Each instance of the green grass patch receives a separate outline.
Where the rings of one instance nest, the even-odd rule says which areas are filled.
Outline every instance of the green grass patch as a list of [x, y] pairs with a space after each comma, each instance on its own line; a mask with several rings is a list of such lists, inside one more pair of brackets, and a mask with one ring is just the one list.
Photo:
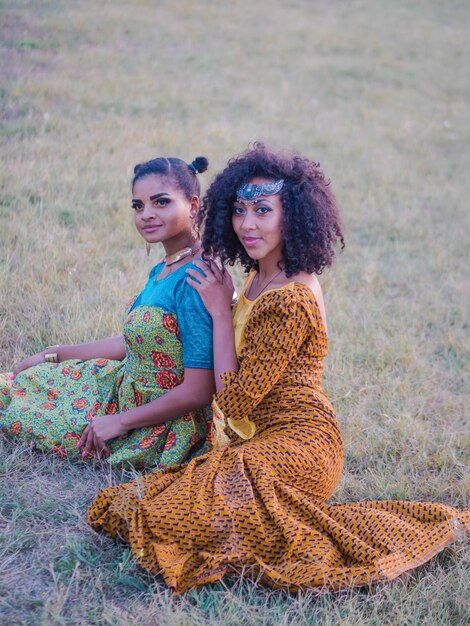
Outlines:
[[[308, 2], [304, 0], [236, 3], [107, 0], [102, 2], [4, 0], [0, 2], [1, 62], [0, 197], [0, 371], [10, 371], [19, 360], [49, 344], [86, 341], [119, 333], [126, 301], [142, 287], [159, 251], [147, 259], [142, 241], [134, 231], [129, 201], [133, 164], [163, 154], [192, 160], [197, 153], [209, 156], [211, 169], [201, 179], [204, 186], [229, 158], [258, 138], [278, 147], [296, 148], [322, 163], [342, 206], [347, 246], [333, 269], [323, 275], [331, 352], [325, 364], [325, 383], [341, 422], [346, 448], [345, 474], [332, 500], [337, 502], [383, 498], [430, 499], [464, 507], [469, 501], [468, 464], [469, 294], [468, 286], [468, 185], [470, 130], [468, 67], [470, 10], [467, 2], [407, 1]], [[293, 595], [235, 578], [173, 598], [161, 580], [139, 570], [126, 546], [91, 532], [84, 520], [88, 504], [101, 487], [133, 476], [83, 464], [71, 465], [0, 440], [0, 615], [6, 624], [132, 626], [301, 625], [456, 625], [468, 622], [468, 547], [459, 542], [415, 572], [391, 584], [334, 594], [314, 591]], [[236, 285], [241, 284], [241, 270], [235, 267]]]

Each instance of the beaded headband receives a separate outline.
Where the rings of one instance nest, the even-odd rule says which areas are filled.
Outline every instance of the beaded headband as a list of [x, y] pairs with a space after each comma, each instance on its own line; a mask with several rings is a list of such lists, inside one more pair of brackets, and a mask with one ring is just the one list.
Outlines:
[[283, 186], [285, 180], [281, 179], [280, 180], [262, 184], [263, 185], [246, 183], [237, 190], [237, 201], [246, 204], [255, 204], [260, 196], [266, 196], [278, 194]]

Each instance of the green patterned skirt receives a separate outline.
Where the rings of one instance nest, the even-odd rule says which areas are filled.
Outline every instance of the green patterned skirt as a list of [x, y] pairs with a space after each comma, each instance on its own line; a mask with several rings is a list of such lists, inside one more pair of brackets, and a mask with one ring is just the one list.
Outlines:
[[[126, 345], [126, 357], [122, 362], [103, 358], [88, 361], [70, 360], [57, 364], [45, 363], [23, 371], [12, 382], [6, 374], [0, 376], [0, 428], [6, 436], [22, 440], [37, 450], [52, 452], [71, 460], [82, 459], [77, 444], [84, 429], [95, 416], [120, 413], [134, 408], [157, 398], [182, 382], [184, 377], [183, 352], [176, 315], [154, 306], [138, 306], [128, 316], [124, 324], [124, 337]], [[195, 410], [180, 417], [155, 426], [133, 430], [126, 435], [110, 440], [107, 444], [111, 452], [108, 462], [114, 465], [130, 464], [138, 468], [165, 468], [189, 461], [193, 457], [208, 451], [209, 445], [206, 438], [211, 417], [210, 409]]]

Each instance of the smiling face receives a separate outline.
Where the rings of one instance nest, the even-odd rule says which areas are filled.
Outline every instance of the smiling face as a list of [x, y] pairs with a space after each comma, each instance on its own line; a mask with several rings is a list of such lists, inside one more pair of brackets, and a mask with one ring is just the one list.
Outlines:
[[164, 176], [151, 174], [138, 179], [134, 184], [132, 204], [136, 228], [146, 242], [151, 243], [162, 242], [168, 255], [192, 244], [194, 239], [191, 233], [191, 222], [198, 208], [198, 199], [195, 195], [189, 200], [180, 188], [176, 185], [172, 179]]
[[[282, 233], [282, 202], [279, 194], [267, 196], [261, 196], [256, 203], [252, 204], [236, 201], [233, 206], [232, 225], [235, 232], [250, 258], [258, 261], [272, 260], [276, 262], [282, 260], [282, 248], [283, 244]], [[265, 183], [274, 182], [270, 179], [261, 177], [254, 177], [248, 183], [261, 185]]]

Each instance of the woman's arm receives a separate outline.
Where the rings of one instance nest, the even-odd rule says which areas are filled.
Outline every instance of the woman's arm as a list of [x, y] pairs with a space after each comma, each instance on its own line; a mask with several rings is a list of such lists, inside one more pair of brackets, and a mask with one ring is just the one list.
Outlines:
[[235, 342], [231, 309], [227, 311], [213, 316], [213, 339], [214, 369], [215, 383], [217, 392], [221, 391], [224, 386], [222, 379], [222, 375], [227, 372], [237, 372], [239, 368], [235, 347]]
[[222, 272], [214, 262], [206, 262], [197, 261], [193, 263], [205, 273], [205, 279], [201, 284], [199, 272], [191, 269], [186, 270], [188, 281], [199, 293], [212, 319], [213, 325], [213, 345], [215, 382], [217, 392], [223, 388], [222, 375], [227, 372], [237, 372], [239, 367], [236, 353], [231, 306], [234, 289], [230, 274], [226, 271]]
[[123, 360], [125, 356], [125, 346], [123, 337], [121, 335], [100, 340], [95, 342], [73, 345], [61, 345], [49, 347], [42, 351], [29, 357], [21, 362], [14, 370], [13, 375], [15, 376], [24, 370], [39, 364], [45, 362], [45, 355], [53, 353], [57, 355], [57, 361], [59, 362], [70, 359], [76, 359], [84, 361], [96, 358], [107, 358], [113, 360]]
[[[205, 277], [193, 286], [200, 294], [206, 307], [213, 319], [215, 333], [219, 333], [218, 340], [214, 333], [214, 351], [215, 369], [217, 373], [217, 392], [214, 397], [213, 406], [215, 412], [221, 419], [226, 419], [229, 426], [243, 439], [251, 438], [256, 433], [256, 428], [250, 417], [256, 407], [277, 383], [285, 371], [296, 358], [298, 351], [308, 332], [309, 324], [309, 315], [298, 297], [288, 291], [274, 292], [255, 305], [245, 328], [245, 346], [240, 366], [237, 361], [234, 344], [233, 331], [231, 340], [226, 336], [229, 332], [226, 312], [229, 306], [228, 290], [222, 272], [212, 262], [212, 267], [204, 269]], [[195, 264], [203, 270], [203, 265]]]
[[271, 392], [287, 369], [295, 365], [298, 353], [306, 337], [314, 331], [310, 318], [313, 312], [307, 310], [298, 295], [288, 290], [282, 290], [268, 294], [254, 306], [244, 329], [244, 338], [245, 342], [238, 372], [227, 372], [222, 375], [222, 382], [226, 385], [214, 395], [214, 407], [217, 413], [227, 419], [229, 426], [243, 438], [250, 438], [255, 432], [254, 426], [249, 420], [258, 405]]
[[78, 359], [82, 361], [98, 358], [106, 358], [112, 360], [124, 360], [126, 353], [124, 339], [122, 335], [118, 335], [93, 342], [73, 345], [61, 345], [47, 350], [57, 353], [59, 362], [70, 359]]
[[214, 379], [213, 370], [190, 368], [185, 368], [183, 382], [160, 397], [136, 408], [117, 415], [105, 415], [94, 419], [86, 428], [83, 433], [78, 446], [83, 449], [81, 456], [85, 456], [95, 449], [100, 459], [102, 453], [106, 456], [110, 455], [105, 441], [122, 435], [134, 429], [157, 425], [179, 417], [190, 411], [210, 404], [214, 390]]

